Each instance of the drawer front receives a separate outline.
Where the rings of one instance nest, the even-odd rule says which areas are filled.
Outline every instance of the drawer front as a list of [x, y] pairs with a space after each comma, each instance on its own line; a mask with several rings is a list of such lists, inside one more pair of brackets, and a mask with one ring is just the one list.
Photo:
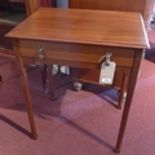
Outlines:
[[104, 62], [105, 61], [104, 57], [106, 53], [111, 53], [112, 55], [110, 60], [115, 61], [118, 66], [128, 67], [132, 67], [133, 65], [135, 51], [133, 49], [121, 48], [108, 47], [104, 46], [90, 45], [79, 44], [69, 43], [63, 43], [39, 41], [34, 41], [20, 40], [18, 49], [23, 57], [32, 59], [35, 61], [45, 61], [47, 62], [54, 63], [62, 65], [68, 65], [73, 67], [86, 68], [97, 68], [102, 63], [101, 59], [102, 57]]

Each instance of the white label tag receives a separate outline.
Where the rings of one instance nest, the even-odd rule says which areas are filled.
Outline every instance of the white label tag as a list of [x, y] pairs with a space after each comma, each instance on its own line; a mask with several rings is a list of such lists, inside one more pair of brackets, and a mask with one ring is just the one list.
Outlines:
[[116, 63], [111, 61], [112, 62], [107, 63], [109, 64], [107, 66], [106, 63], [103, 63], [101, 66], [100, 76], [99, 81], [100, 84], [112, 84], [113, 82], [115, 71], [116, 67]]
[[70, 75], [70, 68], [67, 66], [61, 66], [60, 71], [61, 69], [61, 73], [68, 75]]

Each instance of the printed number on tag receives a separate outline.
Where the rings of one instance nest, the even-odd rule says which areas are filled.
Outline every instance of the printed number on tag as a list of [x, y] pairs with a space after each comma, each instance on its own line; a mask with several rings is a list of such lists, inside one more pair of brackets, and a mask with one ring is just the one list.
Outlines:
[[112, 84], [113, 82], [115, 72], [116, 68], [116, 63], [111, 61], [111, 62], [108, 63], [108, 65], [105, 63], [104, 62], [101, 66], [100, 76], [99, 83], [102, 84]]

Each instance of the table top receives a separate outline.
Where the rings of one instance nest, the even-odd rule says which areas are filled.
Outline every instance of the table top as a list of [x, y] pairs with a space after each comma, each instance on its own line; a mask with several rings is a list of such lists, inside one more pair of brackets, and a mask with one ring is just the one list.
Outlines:
[[141, 17], [140, 13], [130, 12], [94, 10], [76, 9], [69, 9], [47, 8], [39, 8], [39, 9], [17, 26], [5, 36], [18, 39], [29, 39], [51, 41], [88, 44], [99, 45], [103, 45], [119, 47], [138, 48], [140, 49], [145, 48], [149, 48], [149, 44], [147, 35], [143, 21], [142, 17]]

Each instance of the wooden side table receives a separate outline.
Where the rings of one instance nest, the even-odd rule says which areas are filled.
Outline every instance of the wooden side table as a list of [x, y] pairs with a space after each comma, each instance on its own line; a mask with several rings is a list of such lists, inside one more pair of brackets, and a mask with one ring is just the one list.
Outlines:
[[112, 55], [112, 60], [116, 62], [117, 66], [125, 67], [129, 69], [130, 75], [128, 81], [129, 86], [125, 106], [123, 111], [121, 123], [116, 145], [114, 151], [119, 153], [125, 129], [134, 91], [134, 89], [141, 60], [143, 55], [144, 49], [149, 48], [149, 44], [146, 33], [142, 17], [139, 13], [135, 13], [114, 11], [102, 11], [84, 10], [68, 9], [40, 8], [23, 22], [9, 32], [6, 36], [12, 39], [13, 46], [16, 53], [21, 71], [22, 80], [24, 88], [27, 110], [28, 114], [33, 138], [37, 138], [37, 134], [33, 117], [31, 98], [27, 76], [27, 74], [24, 68], [24, 63], [39, 63], [66, 65], [74, 67], [92, 70], [99, 70], [101, 65], [99, 60], [109, 51]]

